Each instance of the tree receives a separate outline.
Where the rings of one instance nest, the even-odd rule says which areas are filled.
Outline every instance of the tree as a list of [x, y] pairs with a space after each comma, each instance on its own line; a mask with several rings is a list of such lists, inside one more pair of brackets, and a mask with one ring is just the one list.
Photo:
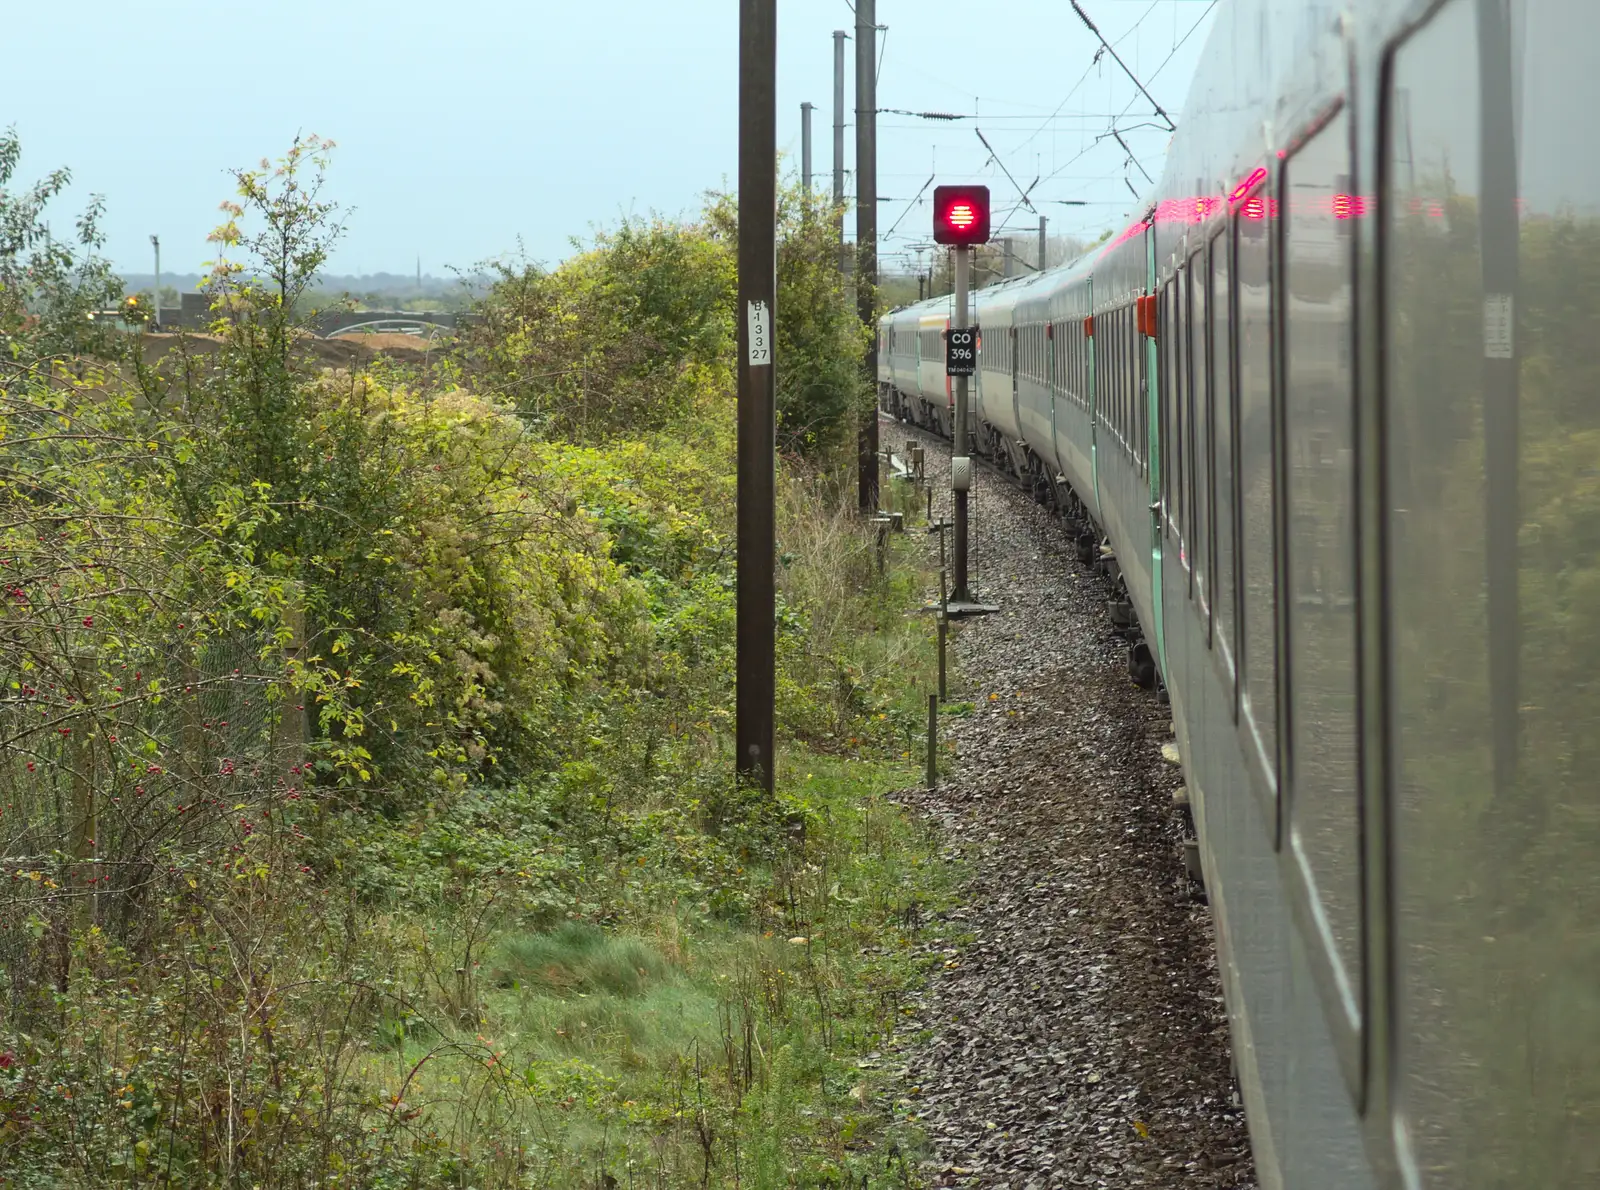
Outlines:
[[[873, 395], [860, 367], [871, 336], [848, 300], [837, 264], [836, 211], [792, 182], [779, 189], [778, 216], [776, 387], [779, 449], [810, 455], [821, 454], [852, 441], [859, 416], [872, 405]], [[737, 200], [733, 195], [715, 192], [708, 196], [706, 219], [718, 241], [734, 252], [738, 234]]]
[[104, 199], [96, 194], [75, 221], [71, 238], [57, 237], [44, 217], [49, 204], [72, 181], [69, 169], [58, 168], [25, 190], [11, 190], [21, 158], [21, 143], [13, 127], [0, 134], [0, 345], [13, 359], [28, 360], [57, 355], [109, 353], [114, 342], [112, 326], [90, 315], [118, 304], [123, 285], [98, 250], [105, 240], [99, 226]]

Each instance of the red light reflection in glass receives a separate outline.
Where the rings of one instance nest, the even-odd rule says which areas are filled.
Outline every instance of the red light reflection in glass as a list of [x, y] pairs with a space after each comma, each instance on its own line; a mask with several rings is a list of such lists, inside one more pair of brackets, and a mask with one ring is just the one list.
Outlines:
[[1230, 194], [1230, 201], [1237, 202], [1241, 200], [1257, 185], [1268, 177], [1268, 170], [1264, 167], [1259, 167]]

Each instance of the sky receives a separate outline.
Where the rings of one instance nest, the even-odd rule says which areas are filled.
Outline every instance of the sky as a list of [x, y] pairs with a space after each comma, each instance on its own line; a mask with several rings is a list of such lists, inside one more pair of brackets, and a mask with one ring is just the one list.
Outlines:
[[[16, 5], [7, 17], [8, 65], [0, 77], [0, 124], [17, 128], [24, 155], [14, 186], [64, 164], [75, 182], [51, 220], [67, 226], [92, 192], [106, 197], [107, 252], [122, 271], [149, 272], [151, 234], [161, 236], [163, 272], [196, 272], [213, 254], [205, 239], [230, 191], [229, 169], [281, 154], [298, 132], [336, 141], [329, 193], [349, 209], [348, 231], [328, 265], [330, 273], [446, 273], [517, 253], [550, 265], [571, 254], [573, 241], [629, 215], [693, 216], [706, 189], [733, 186], [737, 167], [738, 0], [281, 0], [253, 5], [176, 0], [141, 6], [115, 0]], [[1132, 84], [1064, 0], [880, 0], [879, 108], [950, 112], [974, 118], [946, 123], [884, 113], [879, 122], [879, 194], [885, 268], [910, 261], [894, 254], [927, 237], [929, 207], [907, 208], [926, 182], [988, 181], [1003, 213], [1023, 186], [1058, 232], [1091, 235], [1122, 220], [1136, 205], [1125, 178], [1147, 190], [1139, 165], [1157, 178], [1168, 137]], [[828, 189], [832, 167], [832, 30], [855, 26], [848, 0], [779, 0], [779, 145], [799, 170], [801, 102], [813, 102], [816, 186]], [[1161, 105], [1178, 118], [1211, 22], [1212, 0], [1079, 0]], [[846, 169], [854, 169], [854, 40], [848, 50]], [[1116, 115], [1138, 165], [1105, 133]], [[1037, 230], [1037, 215], [1022, 210], [1015, 219]]]

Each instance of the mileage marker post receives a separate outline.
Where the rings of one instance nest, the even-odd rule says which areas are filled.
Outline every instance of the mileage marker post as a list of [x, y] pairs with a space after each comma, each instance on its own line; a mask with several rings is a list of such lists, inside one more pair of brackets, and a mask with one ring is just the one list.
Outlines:
[[740, 0], [738, 300], [737, 423], [736, 774], [739, 781], [772, 793], [774, 788], [775, 612], [775, 390], [774, 363], [776, 264], [776, 0]]

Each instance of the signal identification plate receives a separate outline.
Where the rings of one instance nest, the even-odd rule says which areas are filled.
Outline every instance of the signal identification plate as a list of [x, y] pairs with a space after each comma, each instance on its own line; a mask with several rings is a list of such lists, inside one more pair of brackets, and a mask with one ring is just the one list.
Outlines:
[[947, 357], [946, 362], [946, 374], [950, 377], [969, 377], [975, 375], [976, 356], [978, 331], [976, 327], [962, 329], [952, 328], [946, 332]]

